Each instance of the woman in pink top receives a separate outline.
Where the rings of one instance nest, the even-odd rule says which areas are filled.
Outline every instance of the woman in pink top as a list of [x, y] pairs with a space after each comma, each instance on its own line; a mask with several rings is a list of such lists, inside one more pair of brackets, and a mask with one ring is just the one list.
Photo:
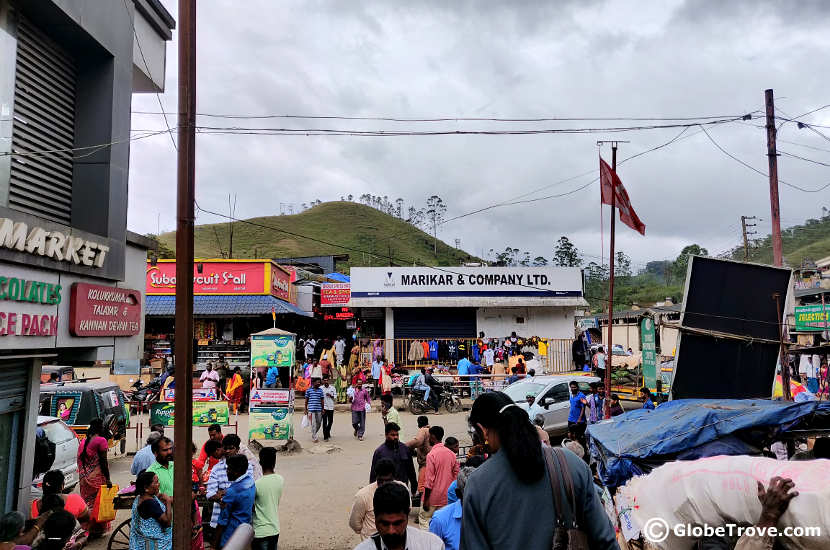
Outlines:
[[[80, 480], [79, 485], [79, 492], [90, 510], [94, 509], [95, 500], [102, 485], [111, 486], [110, 476], [107, 459], [108, 443], [104, 436], [106, 432], [101, 419], [96, 418], [90, 421], [83, 444], [79, 447], [78, 460], [78, 467]], [[92, 517], [89, 523], [90, 536], [100, 535], [109, 530], [109, 522], [99, 523]]]

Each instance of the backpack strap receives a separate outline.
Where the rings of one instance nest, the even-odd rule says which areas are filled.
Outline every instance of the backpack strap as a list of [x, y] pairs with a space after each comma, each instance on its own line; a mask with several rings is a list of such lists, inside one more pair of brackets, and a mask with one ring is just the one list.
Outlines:
[[544, 446], [543, 449], [543, 456], [549, 476], [552, 492], [556, 516], [557, 528], [563, 528], [565, 524], [563, 511], [564, 513], [561, 491], [563, 484], [562, 478], [555, 464], [555, 460], [551, 447]]
[[578, 529], [578, 524], [576, 514], [577, 509], [575, 499], [575, 493], [573, 481], [569, 466], [567, 464], [567, 460], [561, 448], [553, 448], [553, 453], [557, 459], [564, 482], [564, 486], [567, 496], [571, 522], [571, 526], [568, 528]]
[[370, 537], [374, 544], [377, 550], [381, 550], [381, 540], [380, 535], [379, 533], [375, 533]]

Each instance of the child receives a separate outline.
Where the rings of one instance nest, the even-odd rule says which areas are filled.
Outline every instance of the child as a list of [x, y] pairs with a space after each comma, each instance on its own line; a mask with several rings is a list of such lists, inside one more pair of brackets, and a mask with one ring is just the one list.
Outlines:
[[260, 451], [259, 458], [263, 471], [263, 477], [256, 481], [255, 486], [256, 491], [255, 496], [254, 540], [251, 546], [253, 550], [276, 550], [280, 529], [278, 508], [283, 489], [284, 477], [275, 473], [276, 449], [272, 447], [265, 447]]
[[222, 548], [229, 540], [238, 526], [243, 523], [252, 524], [252, 514], [255, 498], [255, 486], [253, 478], [248, 473], [248, 460], [243, 454], [237, 454], [226, 458], [228, 479], [231, 483], [221, 500], [222, 509], [218, 521], [215, 548]]

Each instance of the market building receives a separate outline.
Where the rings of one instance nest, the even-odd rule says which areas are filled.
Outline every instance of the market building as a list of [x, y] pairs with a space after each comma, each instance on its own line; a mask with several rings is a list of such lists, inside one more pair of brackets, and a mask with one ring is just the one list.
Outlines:
[[466, 267], [356, 267], [351, 269], [350, 296], [349, 306], [357, 309], [361, 330], [360, 336], [384, 340], [385, 354], [400, 365], [409, 362], [408, 351], [416, 340], [432, 340], [449, 342], [449, 360], [453, 358], [452, 342], [470, 347], [474, 339], [502, 339], [514, 333], [529, 340], [533, 338], [556, 341], [562, 348], [556, 352], [570, 365], [570, 343], [573, 339], [575, 313], [588, 305], [583, 295], [582, 273], [579, 268], [541, 267]]
[[[311, 314], [298, 307], [296, 289], [291, 283], [292, 273], [269, 259], [248, 260], [220, 259], [194, 260], [194, 341], [189, 344], [195, 346], [195, 371], [204, 370], [209, 362], [229, 368], [239, 367], [244, 369], [250, 366], [250, 334], [277, 326], [289, 330], [302, 329]], [[145, 288], [147, 296], [145, 346], [149, 358], [172, 360], [176, 297], [176, 260], [156, 260], [147, 262]]]
[[37, 420], [41, 367], [44, 362], [98, 364], [137, 368], [142, 354], [143, 294], [139, 266], [145, 262], [148, 240], [126, 231], [131, 93], [164, 91], [166, 42], [170, 40], [175, 21], [157, 0], [134, 0], [103, 8], [94, 0], [41, 0], [34, 2], [0, 0], [0, 243], [0, 457], [0, 509], [28, 511]]

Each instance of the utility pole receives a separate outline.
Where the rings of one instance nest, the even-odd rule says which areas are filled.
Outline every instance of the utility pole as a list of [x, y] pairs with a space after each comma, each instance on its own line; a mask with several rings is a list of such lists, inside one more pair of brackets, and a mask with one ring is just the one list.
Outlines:
[[777, 164], [775, 113], [773, 89], [766, 89], [765, 94], [766, 118], [767, 142], [770, 186], [771, 232], [773, 249], [774, 265], [779, 267], [783, 265], [783, 252], [781, 236]]
[[176, 519], [173, 528], [173, 547], [179, 550], [190, 549], [192, 537], [191, 499], [192, 483], [191, 447], [192, 437], [193, 340], [194, 334], [193, 305], [194, 241], [195, 165], [196, 73], [196, 0], [178, 0], [179, 25], [178, 64], [178, 156], [177, 161], [176, 304], [175, 327], [175, 400], [174, 440], [179, 443], [174, 448], [174, 493], [180, 496], [173, 501], [173, 515]]
[[752, 223], [752, 224], [746, 222], [749, 220], [754, 220], [757, 218], [754, 216], [741, 216], [742, 231], [744, 247], [744, 261], [748, 261], [749, 257], [749, 243], [748, 236], [757, 234], [754, 230], [749, 230], [746, 228], [754, 227], [758, 224]]

